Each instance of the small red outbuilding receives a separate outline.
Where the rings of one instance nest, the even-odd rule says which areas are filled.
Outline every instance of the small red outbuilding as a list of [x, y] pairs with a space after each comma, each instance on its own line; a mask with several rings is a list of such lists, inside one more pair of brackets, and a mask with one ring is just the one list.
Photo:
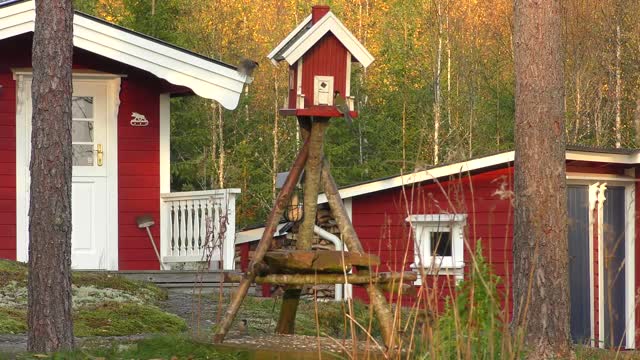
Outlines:
[[[229, 110], [237, 106], [247, 77], [238, 73], [235, 67], [191, 52], [76, 11], [74, 18], [73, 99], [73, 206], [72, 263], [73, 268], [118, 270], [141, 269], [159, 269], [159, 264], [145, 229], [139, 228], [135, 218], [141, 215], [150, 215], [155, 223], [151, 230], [164, 262], [201, 260], [203, 250], [201, 245], [206, 225], [202, 214], [211, 214], [233, 208], [233, 198], [238, 190], [170, 194], [169, 154], [170, 150], [170, 97], [175, 94], [194, 94], [216, 101]], [[0, 142], [0, 257], [26, 261], [28, 245], [29, 171], [31, 124], [31, 52], [35, 15], [34, 1], [17, 0], [0, 3]], [[216, 256], [233, 258], [233, 234], [229, 234], [227, 246], [217, 250]], [[230, 217], [230, 229], [235, 225], [233, 212]], [[233, 264], [230, 260], [223, 266], [230, 269]]]
[[[509, 151], [451, 164], [442, 165], [406, 174], [343, 187], [339, 191], [366, 252], [379, 255], [382, 261], [379, 271], [423, 270], [427, 278], [417, 280], [416, 286], [424, 285], [442, 309], [447, 297], [454, 295], [456, 282], [465, 278], [477, 245], [481, 243], [484, 257], [501, 280], [499, 290], [509, 313], [513, 303], [510, 289], [513, 266], [513, 171], [514, 151]], [[635, 348], [640, 328], [636, 294], [640, 288], [640, 266], [635, 263], [640, 250], [635, 244], [638, 231], [637, 201], [640, 150], [604, 149], [573, 146], [566, 151], [567, 189], [566, 193], [570, 222], [569, 231], [571, 309], [571, 330], [574, 340], [582, 343], [591, 341], [593, 345], [620, 343], [629, 348]], [[259, 228], [238, 233], [236, 245], [241, 251], [261, 233]], [[344, 294], [367, 301], [367, 296], [363, 289], [346, 287]], [[326, 203], [326, 198], [321, 194], [319, 204]]]

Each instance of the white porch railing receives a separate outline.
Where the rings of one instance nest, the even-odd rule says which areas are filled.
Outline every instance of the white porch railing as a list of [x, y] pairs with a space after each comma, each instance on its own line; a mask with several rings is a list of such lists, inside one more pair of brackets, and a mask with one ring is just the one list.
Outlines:
[[240, 193], [240, 189], [223, 189], [215, 190], [161, 194], [161, 256], [164, 263], [180, 263], [208, 261], [213, 262], [222, 262], [223, 270], [233, 270], [235, 254], [235, 206], [236, 196]]

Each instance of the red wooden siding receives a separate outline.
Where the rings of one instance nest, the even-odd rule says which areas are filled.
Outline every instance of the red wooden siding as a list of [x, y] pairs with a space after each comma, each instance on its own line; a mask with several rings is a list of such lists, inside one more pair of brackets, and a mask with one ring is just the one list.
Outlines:
[[[353, 199], [353, 223], [366, 251], [380, 256], [383, 264], [379, 271], [392, 271], [408, 270], [410, 265], [414, 260], [412, 231], [405, 220], [409, 214], [433, 214], [448, 212], [468, 215], [466, 232], [470, 248], [475, 251], [476, 241], [483, 241], [483, 255], [492, 266], [495, 273], [504, 279], [498, 288], [505, 298], [511, 283], [510, 274], [512, 267], [512, 209], [510, 193], [511, 189], [512, 168], [505, 168], [442, 182], [438, 184], [426, 184], [406, 188], [406, 198], [401, 189], [393, 189], [361, 196]], [[435, 295], [435, 303], [441, 311], [455, 284], [454, 278], [442, 275], [428, 277], [425, 282], [428, 294]], [[465, 262], [470, 263], [470, 251], [465, 247]], [[366, 299], [365, 293], [354, 290], [356, 296]], [[510, 310], [512, 302], [509, 297], [508, 303]], [[465, 272], [471, 270], [465, 267]]]
[[[15, 126], [16, 109], [15, 94], [15, 81], [13, 81], [11, 73], [1, 59], [0, 62], [0, 85], [2, 85], [2, 89], [0, 89], [0, 258], [16, 259], [16, 213], [16, 159], [15, 152], [16, 144], [15, 137], [16, 133]], [[5, 53], [1, 49], [0, 52]]]
[[11, 68], [30, 66], [31, 59], [30, 36], [21, 36], [11, 39], [0, 41], [0, 83], [1, 87], [0, 92], [0, 258], [16, 260], [16, 133], [15, 123], [16, 115], [16, 87]]
[[302, 92], [305, 96], [305, 109], [314, 105], [314, 76], [334, 76], [334, 91], [339, 91], [342, 96], [345, 96], [346, 74], [346, 64], [348, 51], [333, 34], [327, 32], [303, 57], [302, 84]]
[[[88, 69], [126, 75], [122, 80], [118, 118], [118, 149], [119, 269], [158, 269], [159, 265], [145, 231], [138, 228], [134, 218], [140, 214], [151, 214], [157, 223], [151, 229], [157, 243], [160, 243], [159, 204], [159, 96], [162, 92], [186, 90], [173, 87], [168, 83], [140, 70], [76, 48], [74, 52], [74, 69]], [[16, 155], [15, 122], [16, 112], [15, 83], [11, 68], [31, 68], [31, 33], [0, 41], [0, 84], [2, 88], [0, 92], [0, 258], [16, 259]], [[133, 111], [144, 114], [149, 121], [149, 126], [135, 128], [128, 125]]]
[[[145, 230], [137, 228], [136, 217], [145, 214], [151, 215], [157, 223], [150, 229], [159, 248], [160, 244], [160, 196], [159, 151], [159, 93], [156, 80], [140, 76], [130, 76], [122, 81], [120, 96], [121, 103], [118, 118], [118, 141], [119, 227], [119, 270], [159, 269], [158, 262]], [[149, 122], [148, 127], [133, 127], [129, 125], [132, 111], [144, 114]]]

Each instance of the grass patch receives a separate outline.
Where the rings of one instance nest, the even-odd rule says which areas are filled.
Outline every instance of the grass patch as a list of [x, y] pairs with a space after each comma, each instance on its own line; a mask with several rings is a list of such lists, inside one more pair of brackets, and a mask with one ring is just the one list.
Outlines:
[[25, 333], [27, 329], [26, 322], [26, 311], [21, 309], [17, 309], [5, 308], [0, 307], [0, 334], [18, 334]]
[[80, 337], [89, 336], [112, 336], [138, 334], [153, 333], [158, 333], [175, 334], [185, 331], [187, 328], [184, 320], [175, 315], [167, 313], [156, 307], [145, 305], [111, 302], [92, 307], [80, 309], [74, 315], [74, 327], [75, 335]]
[[[177, 316], [165, 312], [156, 306], [162, 300], [167, 299], [167, 292], [151, 283], [131, 280], [109, 273], [72, 272], [74, 311], [74, 324], [76, 336], [115, 336], [148, 333], [165, 333], [174, 334], [187, 330], [185, 321]], [[18, 334], [25, 333], [27, 329], [27, 289], [26, 291], [28, 268], [26, 264], [7, 260], [0, 260], [0, 334]]]
[[[343, 302], [317, 302], [318, 320], [316, 322], [316, 305], [313, 301], [300, 299], [296, 319], [296, 334], [313, 336], [317, 335], [317, 326], [319, 325], [320, 335], [338, 338], [350, 337], [350, 321], [347, 317], [347, 304]], [[249, 322], [249, 334], [273, 333], [277, 322], [281, 303], [279, 299], [246, 297], [244, 301], [239, 314], [236, 318], [236, 322], [246, 318]], [[353, 304], [353, 316], [363, 327], [368, 329], [371, 324], [371, 334], [375, 337], [381, 337], [380, 329], [376, 317], [371, 318], [369, 308], [366, 304], [356, 300]], [[366, 336], [358, 329], [357, 336], [362, 339]], [[410, 309], [403, 309], [407, 313]]]
[[[240, 352], [230, 352], [226, 350], [218, 349], [212, 345], [198, 342], [183, 336], [161, 336], [129, 344], [114, 345], [110, 348], [80, 349], [70, 352], [63, 352], [50, 355], [48, 359], [73, 360], [98, 359], [100, 358], [113, 360], [146, 359], [215, 359], [226, 360], [249, 359], [248, 353]], [[34, 354], [19, 354], [16, 359], [34, 359]]]
[[86, 286], [92, 286], [101, 289], [111, 289], [120, 290], [133, 295], [141, 296], [154, 301], [163, 300], [167, 298], [167, 294], [166, 290], [160, 288], [151, 283], [126, 279], [126, 278], [108, 273], [72, 272], [72, 283], [77, 286], [81, 287]]
[[5, 286], [10, 283], [15, 282], [20, 284], [26, 286], [27, 276], [27, 265], [23, 263], [2, 259], [0, 259], [0, 288]]

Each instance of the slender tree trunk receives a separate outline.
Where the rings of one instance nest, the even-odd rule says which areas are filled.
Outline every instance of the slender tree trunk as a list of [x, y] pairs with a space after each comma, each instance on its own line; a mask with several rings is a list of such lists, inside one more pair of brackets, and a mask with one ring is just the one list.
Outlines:
[[224, 136], [223, 132], [224, 126], [223, 110], [221, 105], [218, 105], [218, 135], [219, 153], [218, 176], [218, 184], [220, 189], [224, 188], [225, 155], [224, 142]]
[[441, 69], [442, 47], [442, 8], [439, 0], [436, 3], [438, 22], [438, 42], [436, 52], [436, 59], [434, 79], [434, 100], [433, 109], [434, 115], [433, 154], [434, 164], [439, 164], [439, 158], [440, 145], [439, 134], [439, 130], [441, 122]]
[[575, 80], [576, 84], [575, 85], [575, 89], [576, 93], [575, 98], [575, 116], [576, 116], [574, 128], [573, 141], [575, 143], [577, 143], [579, 137], [579, 133], [581, 124], [582, 103], [581, 94], [581, 80], [580, 75], [578, 71], [576, 71]]
[[218, 115], [216, 109], [220, 110], [217, 104], [212, 100], [211, 103], [211, 113], [212, 117], [211, 130], [211, 159], [212, 163], [211, 182], [211, 187], [216, 188], [217, 181], [216, 177], [217, 167], [217, 157], [216, 159], [217, 151], [217, 143], [218, 135], [217, 137], [218, 119]]
[[404, 175], [404, 173], [406, 169], [406, 145], [407, 141], [406, 136], [406, 99], [403, 99], [402, 121], [402, 127], [401, 131], [402, 135], [402, 172]]
[[528, 359], [568, 358], [570, 351], [569, 318], [568, 253], [565, 166], [565, 141], [563, 98], [564, 90], [562, 44], [561, 9], [560, 0], [539, 1], [535, 0], [516, 0], [514, 16], [514, 55], [516, 78], [515, 177], [514, 238], [514, 280], [513, 284], [514, 304], [513, 328], [518, 336], [522, 334]]
[[621, 134], [621, 98], [622, 94], [621, 67], [621, 33], [620, 26], [618, 23], [616, 26], [616, 34], [615, 38], [616, 42], [616, 50], [615, 73], [616, 82], [615, 91], [616, 105], [615, 112], [615, 137], [616, 141], [615, 144], [616, 148], [620, 148], [622, 139]]
[[71, 236], [72, 146], [71, 139], [72, 61], [73, 47], [72, 38], [73, 8], [71, 0], [51, 0], [47, 1], [36, 1], [36, 15], [33, 45], [33, 71], [32, 94], [33, 103], [30, 200], [29, 217], [28, 331], [28, 349], [33, 352], [50, 352], [74, 347], [71, 283]]
[[636, 105], [634, 113], [635, 134], [635, 138], [636, 142], [635, 146], [637, 147], [640, 146], [640, 99], [636, 99]]
[[274, 75], [274, 85], [275, 95], [274, 100], [274, 116], [273, 139], [273, 150], [272, 173], [272, 200], [274, 203], [277, 195], [276, 185], [276, 181], [278, 172], [279, 142], [278, 133], [279, 121], [278, 96], [278, 86], [277, 75]]
[[451, 51], [450, 36], [449, 13], [449, 2], [447, 2], [446, 23], [446, 41], [447, 63], [447, 124], [448, 128], [447, 133], [449, 136], [453, 130], [451, 116]]

